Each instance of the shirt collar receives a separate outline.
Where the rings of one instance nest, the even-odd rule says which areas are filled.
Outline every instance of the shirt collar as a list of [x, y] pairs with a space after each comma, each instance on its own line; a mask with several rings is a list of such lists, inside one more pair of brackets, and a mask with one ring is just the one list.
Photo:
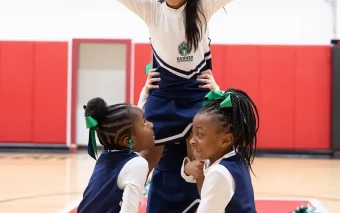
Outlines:
[[187, 4], [188, 3], [186, 3], [179, 8], [178, 9], [174, 9], [167, 6], [166, 2], [162, 3], [164, 4], [164, 8], [165, 6], [167, 10], [171, 13], [178, 13], [183, 11]]
[[231, 151], [223, 156], [212, 164], [210, 166], [210, 160], [206, 160], [203, 168], [204, 174], [205, 176], [208, 171], [210, 167], [211, 168], [214, 165], [218, 164], [222, 161], [221, 160], [232, 157], [232, 156], [236, 155], [236, 151], [234, 150]]

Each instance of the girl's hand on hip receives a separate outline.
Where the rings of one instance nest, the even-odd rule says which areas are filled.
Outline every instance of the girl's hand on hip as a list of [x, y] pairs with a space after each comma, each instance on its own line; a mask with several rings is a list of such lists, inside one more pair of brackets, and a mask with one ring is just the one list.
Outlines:
[[219, 87], [216, 82], [211, 71], [212, 70], [206, 70], [202, 72], [201, 73], [197, 78], [197, 81], [203, 82], [205, 84], [198, 87], [202, 88], [206, 88], [211, 90], [211, 91], [215, 90], [219, 90]]
[[149, 90], [152, 89], [156, 89], [160, 87], [157, 85], [153, 85], [153, 83], [158, 82], [162, 79], [158, 78], [153, 78], [158, 75], [159, 75], [159, 72], [156, 72], [156, 69], [151, 69], [149, 72], [144, 88], [144, 92], [147, 94], [149, 94]]

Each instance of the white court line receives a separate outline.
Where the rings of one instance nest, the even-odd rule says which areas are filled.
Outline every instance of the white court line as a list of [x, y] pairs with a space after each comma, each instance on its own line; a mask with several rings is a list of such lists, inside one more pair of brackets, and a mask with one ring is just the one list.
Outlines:
[[312, 205], [312, 206], [316, 207], [317, 210], [321, 212], [319, 213], [328, 213], [328, 211], [326, 209], [321, 203], [318, 199], [310, 199], [309, 201]]

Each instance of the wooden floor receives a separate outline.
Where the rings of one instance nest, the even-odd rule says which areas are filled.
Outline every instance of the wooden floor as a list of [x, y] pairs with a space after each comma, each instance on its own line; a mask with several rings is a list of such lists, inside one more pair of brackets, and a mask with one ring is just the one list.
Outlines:
[[[28, 212], [37, 213], [55, 213], [69, 204], [79, 199], [87, 183], [95, 162], [85, 154], [77, 154], [73, 155], [65, 154], [16, 154], [0, 153], [0, 213], [24, 213]], [[317, 198], [330, 213], [335, 213], [340, 212], [340, 160], [318, 159], [298, 159], [276, 158], [256, 158], [254, 165], [254, 170], [256, 177], [253, 177], [254, 190], [257, 197], [292, 197]]]

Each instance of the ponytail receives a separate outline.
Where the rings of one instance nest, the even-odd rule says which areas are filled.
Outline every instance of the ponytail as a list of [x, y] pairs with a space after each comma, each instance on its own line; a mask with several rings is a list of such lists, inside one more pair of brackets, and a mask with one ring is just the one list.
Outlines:
[[[187, 4], [185, 10], [186, 15], [185, 16], [185, 25], [186, 39], [188, 47], [188, 50], [192, 50], [196, 51], [199, 43], [202, 38], [203, 33], [203, 28], [204, 26], [206, 30], [207, 24], [206, 20], [202, 7], [201, 0], [187, 0]], [[202, 18], [203, 20], [200, 19]]]

